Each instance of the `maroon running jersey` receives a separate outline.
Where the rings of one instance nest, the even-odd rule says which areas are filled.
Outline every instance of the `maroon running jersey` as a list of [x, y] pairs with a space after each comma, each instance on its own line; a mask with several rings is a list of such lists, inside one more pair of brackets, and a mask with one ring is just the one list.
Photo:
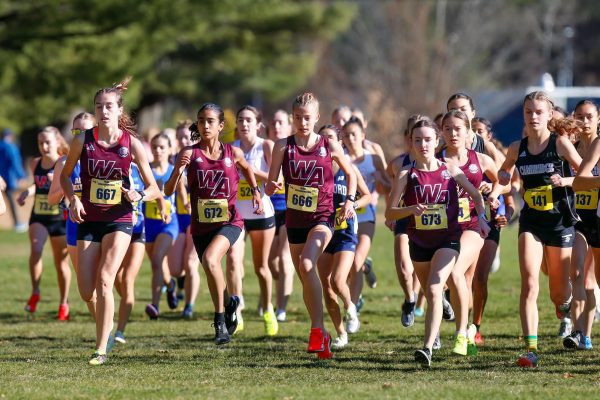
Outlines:
[[422, 171], [415, 168], [413, 162], [413, 167], [408, 171], [407, 184], [403, 198], [405, 206], [420, 204], [428, 205], [428, 209], [420, 216], [413, 216], [409, 221], [407, 232], [410, 240], [419, 246], [425, 248], [436, 248], [449, 241], [456, 241], [460, 239], [461, 230], [458, 223], [458, 192], [456, 183], [444, 163], [436, 171]]
[[130, 181], [129, 172], [132, 159], [131, 152], [131, 138], [129, 133], [124, 131], [116, 144], [108, 148], [98, 144], [98, 127], [85, 131], [84, 143], [80, 159], [81, 163], [81, 177], [82, 193], [81, 200], [85, 210], [84, 221], [89, 222], [132, 222], [132, 204], [126, 200], [122, 193], [121, 188], [130, 189]]
[[198, 143], [192, 146], [192, 154], [187, 173], [192, 212], [191, 225], [191, 234], [198, 235], [208, 233], [224, 225], [233, 225], [243, 229], [243, 220], [237, 210], [236, 205], [237, 190], [239, 179], [231, 144], [222, 144], [222, 157], [217, 160], [211, 160], [202, 153]]
[[331, 155], [329, 149], [328, 139], [322, 136], [312, 150], [308, 151], [302, 150], [296, 145], [295, 136], [291, 136], [287, 139], [282, 168], [286, 191], [286, 227], [291, 228], [309, 228], [323, 222], [333, 226], [335, 216], [334, 211], [333, 198], [334, 186]]
[[[462, 230], [478, 230], [478, 216], [473, 199], [468, 194], [465, 190], [459, 187], [458, 187], [459, 207], [458, 221]], [[460, 168], [470, 182], [475, 188], [479, 188], [483, 180], [483, 173], [475, 150], [467, 149], [467, 162], [463, 165]], [[445, 150], [442, 150], [442, 160], [445, 161]]]

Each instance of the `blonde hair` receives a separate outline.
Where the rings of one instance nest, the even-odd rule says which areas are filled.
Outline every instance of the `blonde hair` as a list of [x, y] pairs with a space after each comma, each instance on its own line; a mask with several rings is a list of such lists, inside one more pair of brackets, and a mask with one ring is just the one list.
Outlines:
[[53, 126], [46, 126], [38, 133], [38, 137], [41, 134], [53, 134], [57, 142], [57, 151], [60, 156], [68, 155], [69, 151], [69, 146], [59, 130]]
[[294, 101], [292, 105], [292, 109], [295, 109], [299, 107], [305, 107], [309, 106], [314, 105], [316, 110], [318, 111], [319, 109], [319, 102], [317, 98], [313, 93], [309, 92], [303, 92], [303, 93], [297, 96]]
[[554, 108], [554, 103], [550, 98], [546, 92], [542, 91], [534, 91], [529, 93], [524, 97], [523, 104], [524, 106], [527, 100], [536, 101], [544, 101], [548, 102], [549, 110], [553, 110]]

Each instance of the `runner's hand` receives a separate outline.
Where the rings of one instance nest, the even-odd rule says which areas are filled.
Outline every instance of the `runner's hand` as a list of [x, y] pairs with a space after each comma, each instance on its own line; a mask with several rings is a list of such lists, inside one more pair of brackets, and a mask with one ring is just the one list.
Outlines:
[[80, 223], [84, 222], [83, 216], [86, 215], [83, 205], [81, 201], [78, 196], [73, 196], [73, 198], [69, 205], [69, 215], [72, 222], [80, 224]]

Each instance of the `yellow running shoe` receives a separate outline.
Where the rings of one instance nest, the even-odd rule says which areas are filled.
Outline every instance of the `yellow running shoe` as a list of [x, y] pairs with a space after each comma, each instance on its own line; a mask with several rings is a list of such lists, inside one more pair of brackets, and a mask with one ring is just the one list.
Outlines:
[[244, 330], [244, 321], [240, 313], [237, 318], [237, 326], [233, 334], [237, 334]]
[[93, 355], [91, 359], [89, 361], [89, 365], [90, 365], [94, 366], [101, 365], [107, 362], [107, 353], [103, 352], [96, 351]]
[[452, 351], [453, 353], [461, 355], [467, 355], [467, 351], [468, 341], [467, 337], [464, 334], [461, 333], [457, 334], [455, 338], [454, 347]]
[[268, 310], [263, 313], [264, 324], [265, 330], [265, 334], [268, 336], [273, 336], [277, 335], [278, 331], [278, 323], [272, 306], [269, 306]]

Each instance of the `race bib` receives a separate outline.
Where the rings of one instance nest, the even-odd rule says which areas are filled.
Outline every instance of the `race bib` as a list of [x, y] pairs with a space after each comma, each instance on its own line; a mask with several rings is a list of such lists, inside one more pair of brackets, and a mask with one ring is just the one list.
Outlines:
[[288, 208], [306, 212], [315, 212], [317, 208], [317, 204], [319, 192], [318, 188], [299, 186], [291, 184], [288, 185], [287, 204]]
[[34, 214], [38, 215], [55, 216], [60, 214], [60, 210], [59, 205], [50, 205], [48, 201], [48, 194], [35, 194], [34, 210]]
[[229, 221], [228, 203], [227, 199], [198, 199], [197, 205], [198, 215], [198, 221], [202, 223], [210, 223], [225, 222]]
[[116, 205], [121, 203], [121, 193], [122, 181], [118, 180], [105, 180], [92, 178], [90, 192], [90, 202], [96, 204]]
[[542, 186], [535, 188], [526, 190], [524, 195], [524, 199], [530, 208], [540, 211], [548, 211], [554, 208], [553, 201], [552, 188], [551, 184], [546, 186]]
[[592, 190], [580, 191], [575, 193], [575, 208], [585, 210], [593, 210], [597, 208], [598, 204], [598, 189], [594, 189]]
[[[184, 215], [188, 215], [189, 213], [181, 200], [179, 196], [176, 196], [176, 208], [177, 214]], [[190, 200], [190, 195], [188, 193], [187, 199], [189, 203]]]
[[442, 204], [437, 204], [435, 205], [429, 205], [427, 210], [425, 210], [423, 214], [419, 216], [414, 216], [416, 225], [416, 229], [421, 230], [431, 230], [448, 229], [448, 223], [446, 210], [446, 206]]
[[348, 225], [346, 220], [340, 221], [341, 220], [339, 216], [341, 209], [342, 208], [337, 208], [336, 211], [335, 226], [335, 230], [343, 230], [348, 228]]
[[[162, 220], [162, 219], [158, 205], [158, 201], [156, 200], [145, 203], [145, 217], [148, 219], [158, 220]], [[170, 215], [171, 211], [171, 201], [165, 201], [165, 211], [166, 215]]]
[[238, 184], [237, 199], [240, 200], [252, 200], [252, 192], [251, 187], [248, 182], [244, 180], [240, 180]]
[[458, 222], [461, 223], [469, 222], [471, 220], [469, 199], [467, 198], [459, 198], [458, 218]]

